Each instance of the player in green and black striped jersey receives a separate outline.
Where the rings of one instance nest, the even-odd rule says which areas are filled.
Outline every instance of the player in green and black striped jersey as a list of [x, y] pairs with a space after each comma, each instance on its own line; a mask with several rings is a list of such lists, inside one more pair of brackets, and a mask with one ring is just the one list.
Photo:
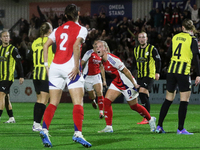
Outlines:
[[[137, 77], [137, 81], [140, 86], [139, 91], [139, 95], [142, 105], [150, 112], [149, 92], [154, 82], [154, 79], [159, 80], [160, 74], [159, 74], [161, 67], [161, 61], [160, 56], [156, 48], [152, 45], [147, 43], [148, 40], [147, 35], [145, 32], [142, 32], [138, 34], [138, 40], [140, 44], [140, 45], [134, 48], [133, 66], [133, 70], [135, 70], [137, 68], [138, 75]], [[142, 122], [138, 123], [139, 124], [148, 124], [148, 121], [144, 118]]]
[[[35, 131], [40, 131], [42, 128], [40, 124], [45, 110], [46, 109], [46, 105], [48, 101], [49, 97], [49, 87], [48, 76], [45, 67], [44, 63], [43, 46], [46, 41], [47, 41], [48, 37], [48, 36], [52, 31], [52, 26], [50, 23], [46, 22], [40, 28], [40, 37], [39, 37], [33, 42], [32, 47], [33, 62], [34, 66], [33, 81], [35, 89], [37, 96], [37, 101], [34, 106], [34, 121], [32, 130]], [[54, 57], [54, 54], [52, 50], [52, 45], [48, 50], [48, 65], [49, 67]]]
[[14, 80], [14, 77], [15, 65], [17, 65], [19, 72], [19, 83], [22, 84], [24, 80], [24, 75], [22, 66], [21, 61], [21, 56], [20, 56], [16, 47], [9, 43], [10, 39], [10, 35], [8, 31], [7, 30], [3, 30], [1, 33], [2, 46], [1, 44], [0, 47], [0, 118], [2, 114], [4, 108], [6, 105], [7, 112], [9, 116], [9, 120], [4, 123], [15, 123], [15, 120], [13, 116], [12, 106], [10, 100], [9, 95], [10, 87], [12, 84]]
[[180, 33], [175, 35], [172, 39], [171, 45], [170, 46], [168, 50], [168, 55], [170, 58], [170, 64], [168, 69], [167, 80], [167, 85], [166, 98], [161, 108], [160, 113], [158, 124], [156, 131], [156, 132], [160, 133], [164, 133], [163, 126], [163, 122], [172, 103], [174, 99], [176, 92], [177, 85], [178, 86], [180, 94], [180, 103], [179, 107], [178, 114], [179, 119], [178, 124], [177, 134], [187, 134], [189, 135], [194, 133], [189, 133], [184, 127], [185, 117], [186, 119], [187, 108], [191, 92], [191, 85], [190, 72], [192, 59], [194, 62], [197, 74], [196, 81], [195, 79], [195, 84], [198, 85], [200, 81], [200, 70], [199, 57], [198, 40], [193, 36], [196, 31], [192, 21], [188, 19], [185, 19], [182, 24], [182, 28], [183, 32]]

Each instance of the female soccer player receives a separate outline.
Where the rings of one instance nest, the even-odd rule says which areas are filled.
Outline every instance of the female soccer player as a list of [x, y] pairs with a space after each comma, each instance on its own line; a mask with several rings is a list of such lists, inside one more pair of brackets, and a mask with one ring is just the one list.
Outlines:
[[[52, 26], [50, 23], [46, 22], [40, 28], [40, 37], [35, 40], [32, 45], [33, 62], [34, 66], [33, 81], [35, 89], [37, 96], [37, 101], [34, 106], [34, 121], [32, 129], [34, 131], [41, 131], [42, 129], [41, 125], [40, 124], [49, 98], [49, 85], [48, 78], [44, 64], [43, 46], [46, 41], [47, 41], [48, 37], [52, 31]], [[52, 49], [52, 46], [51, 45], [48, 49], [48, 65], [49, 67], [52, 61], [54, 56]]]
[[[92, 104], [95, 109], [97, 109], [97, 106], [95, 98], [97, 93], [98, 100], [99, 112], [99, 118], [101, 119], [104, 117], [103, 113], [103, 109], [104, 105], [103, 106], [104, 100], [102, 82], [102, 81], [100, 73], [101, 72], [103, 80], [103, 85], [106, 86], [105, 72], [101, 63], [101, 59], [97, 54], [96, 49], [96, 45], [98, 41], [99, 40], [95, 40], [93, 45], [93, 49], [87, 51], [84, 55], [81, 61], [81, 63], [82, 67], [85, 63], [85, 66], [83, 70], [83, 74], [85, 81], [85, 85], [84, 83], [85, 89], [88, 92], [89, 98], [90, 99], [92, 100]], [[96, 94], [95, 93], [96, 91]]]
[[104, 112], [106, 124], [107, 126], [102, 130], [97, 132], [100, 132], [98, 133], [105, 132], [113, 132], [112, 124], [112, 120], [113, 114], [111, 103], [122, 93], [125, 97], [131, 109], [138, 112], [141, 116], [145, 117], [149, 122], [151, 132], [154, 132], [156, 127], [155, 123], [156, 119], [155, 117], [151, 117], [149, 113], [146, 109], [146, 108], [138, 104], [138, 102], [137, 98], [139, 94], [138, 94], [137, 90], [136, 90], [139, 86], [136, 81], [133, 77], [130, 72], [125, 66], [121, 60], [116, 56], [108, 52], [107, 47], [108, 47], [106, 42], [104, 41], [99, 41], [97, 44], [97, 51], [98, 55], [102, 58], [104, 68], [106, 73], [110, 74], [113, 79], [113, 80], [108, 89], [105, 96], [104, 103]]
[[[84, 84], [84, 80], [80, 72], [80, 48], [82, 43], [84, 42], [87, 35], [87, 29], [83, 27], [78, 24], [78, 10], [76, 5], [71, 4], [66, 7], [65, 11], [65, 15], [68, 20], [65, 24], [55, 29], [50, 35], [48, 41], [44, 45], [44, 64], [48, 73], [49, 71], [49, 85], [50, 99], [50, 103], [46, 109], [44, 114], [43, 121], [43, 128], [40, 134], [43, 143], [45, 147], [52, 147], [51, 141], [50, 141], [48, 132], [50, 124], [53, 118], [53, 117], [61, 98], [62, 92], [66, 84], [67, 84], [72, 101], [74, 106], [73, 111], [74, 130], [75, 130], [73, 137], [72, 136], [73, 141], [81, 143], [84, 147], [91, 147], [92, 145], [83, 138], [82, 131], [82, 123], [84, 114], [83, 107]], [[48, 67], [48, 47], [52, 45], [56, 41], [56, 51], [54, 59], [49, 70]]]
[[178, 113], [178, 119], [179, 117], [178, 125], [177, 134], [184, 134], [189, 135], [194, 134], [189, 132], [184, 128], [184, 124], [186, 116], [188, 103], [189, 103], [189, 99], [191, 94], [191, 84], [190, 71], [192, 59], [193, 59], [195, 66], [197, 74], [195, 82], [196, 87], [199, 84], [200, 80], [200, 71], [199, 56], [198, 41], [195, 36], [193, 36], [196, 31], [196, 30], [193, 24], [192, 20], [186, 19], [182, 22], [182, 28], [183, 32], [177, 34], [173, 37], [172, 42], [168, 50], [168, 57], [171, 58], [170, 63], [168, 70], [167, 77], [166, 98], [161, 108], [159, 118], [158, 125], [156, 129], [156, 133], [165, 133], [164, 129], [163, 128], [163, 123], [169, 109], [174, 99], [176, 94], [176, 90], [177, 86], [178, 86], [180, 93], [180, 101]]

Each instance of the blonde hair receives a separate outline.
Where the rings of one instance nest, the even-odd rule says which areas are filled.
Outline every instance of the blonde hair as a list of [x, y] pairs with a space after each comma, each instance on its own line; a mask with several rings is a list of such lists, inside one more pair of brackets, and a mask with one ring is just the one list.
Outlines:
[[8, 29], [3, 29], [1, 33], [0, 32], [0, 37], [2, 37], [2, 34], [6, 32], [8, 32], [10, 34]]
[[182, 23], [182, 26], [184, 26], [186, 30], [189, 30], [187, 31], [191, 30], [194, 32], [192, 33], [197, 33], [198, 32], [193, 24], [193, 21], [189, 19], [184, 19]]
[[42, 38], [42, 45], [44, 45], [43, 41], [44, 35], [48, 33], [51, 28], [52, 30], [52, 25], [48, 22], [46, 22], [42, 24], [40, 28], [40, 35]]
[[103, 43], [103, 45], [107, 50], [108, 53], [110, 53], [110, 50], [108, 45], [107, 42], [100, 40], [97, 41]]

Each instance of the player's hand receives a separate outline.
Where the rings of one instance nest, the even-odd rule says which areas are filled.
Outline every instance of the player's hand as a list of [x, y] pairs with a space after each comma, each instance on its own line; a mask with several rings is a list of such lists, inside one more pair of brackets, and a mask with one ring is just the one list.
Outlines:
[[137, 89], [141, 86], [137, 84], [134, 84], [134, 87]]
[[197, 86], [200, 82], [200, 76], [197, 76], [195, 82], [195, 86]]
[[50, 67], [46, 66], [45, 67], [47, 74], [48, 77], [49, 75], [49, 68]]
[[158, 80], [159, 80], [160, 76], [160, 74], [158, 73], [155, 74], [155, 79]]
[[107, 84], [106, 81], [103, 81], [103, 85], [106, 89], [107, 88]]
[[68, 76], [70, 80], [74, 80], [76, 77], [78, 73], [80, 76], [80, 72], [78, 68], [79, 67], [74, 67], [70, 73], [69, 72]]
[[24, 78], [19, 78], [19, 81], [20, 85], [24, 82]]

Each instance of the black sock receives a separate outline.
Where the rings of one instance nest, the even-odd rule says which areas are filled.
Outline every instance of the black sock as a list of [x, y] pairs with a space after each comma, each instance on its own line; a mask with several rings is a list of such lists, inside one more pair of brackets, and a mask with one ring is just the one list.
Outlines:
[[0, 118], [3, 112], [3, 110], [0, 110]]
[[11, 110], [7, 110], [7, 115], [8, 113], [9, 118], [12, 117], [13, 117], [13, 113], [12, 108]]
[[148, 95], [144, 93], [139, 93], [139, 95], [142, 105], [146, 108], [149, 113], [150, 111], [150, 104]]
[[46, 109], [46, 105], [42, 103], [38, 103], [36, 102], [34, 106], [34, 121], [38, 123], [41, 123], [42, 118], [45, 110]]
[[172, 103], [172, 101], [170, 101], [166, 99], [165, 99], [164, 103], [162, 105], [159, 116], [158, 125], [162, 127], [163, 126], [163, 122], [166, 116], [170, 106]]
[[188, 102], [184, 101], [181, 101], [179, 107], [178, 116], [179, 120], [178, 124], [178, 128], [180, 131], [184, 128], [184, 124], [186, 116], [187, 110]]

